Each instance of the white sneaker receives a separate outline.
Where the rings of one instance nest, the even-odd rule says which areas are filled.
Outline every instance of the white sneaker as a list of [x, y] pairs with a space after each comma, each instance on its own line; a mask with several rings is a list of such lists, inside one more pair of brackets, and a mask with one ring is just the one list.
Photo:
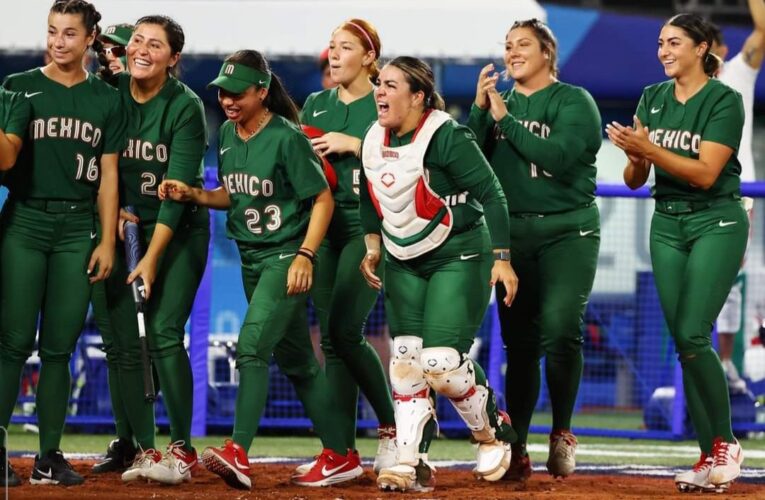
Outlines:
[[373, 466], [373, 470], [375, 474], [379, 474], [382, 469], [390, 468], [395, 466], [397, 462], [397, 448], [395, 440], [396, 436], [396, 430], [395, 426], [387, 426], [383, 427], [378, 427], [378, 447]]
[[559, 430], [551, 432], [550, 437], [548, 459], [546, 464], [549, 474], [556, 478], [560, 477], [564, 478], [570, 475], [574, 472], [576, 463], [575, 458], [575, 454], [578, 442], [575, 436], [569, 430]]
[[511, 460], [511, 452], [510, 445], [498, 440], [493, 440], [495, 441], [478, 444], [476, 456], [476, 466], [473, 470], [474, 476], [478, 479], [493, 482], [501, 479], [509, 468]]
[[145, 472], [145, 478], [164, 484], [173, 485], [181, 484], [182, 482], [191, 480], [191, 470], [197, 466], [198, 460], [196, 450], [189, 451], [184, 448], [184, 441], [178, 441], [169, 445], [167, 451], [160, 461]]
[[409, 491], [420, 492], [428, 492], [433, 491], [435, 484], [435, 469], [422, 460], [419, 463], [416, 467], [409, 465], [402, 464], [380, 470], [377, 480], [378, 488], [385, 491], [398, 491], [405, 492]]
[[737, 439], [734, 443], [726, 443], [719, 437], [714, 440], [712, 454], [713, 464], [709, 476], [710, 483], [717, 486], [728, 484], [735, 480], [741, 473], [740, 466], [743, 462], [744, 458], [743, 451]]
[[675, 484], [678, 491], [685, 493], [698, 492], [712, 492], [721, 493], [728, 489], [728, 485], [716, 486], [709, 482], [709, 474], [712, 468], [713, 462], [712, 456], [702, 453], [699, 459], [690, 470], [680, 473], [675, 476]]
[[154, 449], [143, 450], [139, 447], [139, 451], [130, 467], [122, 473], [121, 479], [125, 482], [129, 482], [141, 479], [146, 479], [146, 472], [159, 462], [162, 458], [162, 454], [158, 450]]

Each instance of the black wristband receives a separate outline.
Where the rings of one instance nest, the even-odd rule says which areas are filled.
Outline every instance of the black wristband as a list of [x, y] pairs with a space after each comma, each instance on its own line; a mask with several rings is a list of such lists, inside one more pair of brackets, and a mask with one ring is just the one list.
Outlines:
[[307, 258], [313, 265], [315, 262], [316, 255], [309, 249], [305, 248], [301, 248], [297, 250], [296, 254]]

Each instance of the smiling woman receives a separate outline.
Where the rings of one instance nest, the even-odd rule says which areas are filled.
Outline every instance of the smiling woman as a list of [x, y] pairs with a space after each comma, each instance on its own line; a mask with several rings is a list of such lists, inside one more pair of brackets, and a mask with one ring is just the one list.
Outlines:
[[[114, 348], [109, 357], [110, 369], [116, 364], [120, 394], [112, 394], [113, 400], [122, 401], [128, 423], [141, 452], [122, 477], [125, 482], [148, 478], [164, 484], [177, 484], [190, 479], [190, 465], [197, 461], [190, 434], [192, 411], [192, 378], [188, 356], [183, 343], [185, 327], [206, 262], [209, 237], [208, 211], [158, 198], [158, 185], [163, 178], [175, 179], [194, 186], [202, 186], [202, 160], [208, 142], [203, 107], [199, 97], [173, 76], [181, 56], [185, 40], [183, 29], [173, 20], [164, 16], [147, 16], [138, 20], [127, 47], [128, 72], [119, 74], [117, 83], [128, 118], [128, 143], [119, 161], [122, 206], [133, 206], [135, 215], [120, 209], [119, 235], [122, 239], [124, 221], [140, 222], [141, 236], [148, 243], [146, 253], [129, 275], [124, 265], [124, 248], [119, 244], [117, 264], [112, 277], [107, 282], [106, 299], [114, 336]], [[129, 287], [124, 286], [139, 277], [143, 279], [147, 301], [146, 320], [148, 346], [162, 389], [170, 423], [171, 443], [164, 456], [155, 448], [154, 405], [144, 400], [136, 318]]]
[[[117, 213], [117, 160], [125, 139], [125, 124], [119, 95], [114, 89], [84, 69], [83, 62], [88, 49], [100, 47], [98, 39], [100, 14], [91, 3], [81, 0], [56, 0], [48, 13], [47, 47], [51, 62], [44, 67], [9, 76], [3, 84], [6, 89], [23, 93], [31, 108], [32, 133], [4, 182], [9, 189], [9, 199], [2, 211], [0, 259], [14, 264], [3, 268], [0, 287], [0, 426], [7, 427], [18, 394], [21, 369], [34, 348], [39, 317], [39, 352], [41, 367], [36, 399], [40, 432], [40, 449], [31, 478], [33, 484], [79, 485], [84, 479], [71, 468], [59, 448], [70, 391], [69, 360], [83, 326], [91, 293], [90, 284], [108, 277], [113, 266]], [[103, 233], [97, 243], [94, 222], [96, 207], [93, 200], [97, 200], [97, 210]], [[18, 484], [19, 478], [9, 470], [9, 484]]]
[[649, 86], [643, 92], [634, 119], [634, 129], [614, 122], [607, 126], [608, 137], [627, 154], [628, 162], [624, 170], [624, 182], [633, 190], [646, 183], [650, 169], [655, 167], [656, 181], [652, 189], [656, 204], [651, 226], [650, 245], [652, 264], [661, 305], [683, 369], [683, 383], [689, 412], [698, 437], [701, 457], [691, 470], [677, 475], [674, 482], [681, 491], [713, 491], [725, 488], [739, 476], [743, 453], [731, 430], [730, 402], [726, 378], [720, 361], [712, 347], [711, 330], [735, 279], [744, 255], [748, 235], [749, 221], [741, 202], [740, 179], [741, 168], [737, 155], [744, 122], [744, 111], [740, 94], [711, 76], [717, 72], [720, 62], [711, 52], [714, 30], [704, 19], [694, 14], [680, 14], [668, 20], [661, 29], [657, 56], [670, 80]]

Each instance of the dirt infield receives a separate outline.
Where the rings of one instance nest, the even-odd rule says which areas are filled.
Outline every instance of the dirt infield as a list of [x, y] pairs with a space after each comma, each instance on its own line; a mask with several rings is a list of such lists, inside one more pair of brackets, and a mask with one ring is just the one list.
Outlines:
[[[512, 483], [478, 483], [467, 470], [442, 468], [437, 473], [437, 489], [429, 494], [389, 494], [377, 490], [370, 470], [359, 480], [347, 486], [324, 488], [309, 488], [294, 486], [289, 483], [289, 477], [295, 465], [253, 464], [253, 490], [249, 493], [229, 488], [217, 477], [200, 466], [191, 482], [177, 487], [171, 487], [142, 483], [124, 485], [117, 474], [101, 475], [88, 474], [93, 461], [74, 461], [73, 464], [78, 472], [86, 476], [86, 484], [77, 487], [33, 486], [26, 481], [31, 472], [32, 463], [31, 459], [13, 459], [15, 470], [26, 480], [24, 486], [10, 489], [10, 498], [53, 498], [60, 499], [98, 498], [111, 500], [148, 498], [159, 499], [211, 499], [215, 498], [258, 499], [262, 498], [309, 499], [327, 498], [338, 499], [453, 499], [468, 500], [553, 498], [590, 500], [640, 498], [689, 497], [675, 491], [671, 480], [628, 476], [576, 475], [564, 481], [555, 480], [544, 474], [536, 474], [523, 486]], [[765, 498], [763, 485], [736, 483], [724, 497]], [[704, 498], [715, 498], [711, 494]]]

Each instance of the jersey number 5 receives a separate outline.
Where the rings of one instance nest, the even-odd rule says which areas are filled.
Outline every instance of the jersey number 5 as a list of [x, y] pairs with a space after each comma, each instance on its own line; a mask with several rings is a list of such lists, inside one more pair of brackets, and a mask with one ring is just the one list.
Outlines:
[[[262, 234], [263, 230], [260, 223], [261, 216], [259, 210], [252, 208], [248, 208], [244, 213], [248, 230], [254, 234]], [[281, 215], [280, 208], [276, 205], [267, 205], [263, 211], [266, 215], [270, 216], [270, 220], [265, 224], [265, 228], [270, 231], [276, 231], [281, 225]]]

